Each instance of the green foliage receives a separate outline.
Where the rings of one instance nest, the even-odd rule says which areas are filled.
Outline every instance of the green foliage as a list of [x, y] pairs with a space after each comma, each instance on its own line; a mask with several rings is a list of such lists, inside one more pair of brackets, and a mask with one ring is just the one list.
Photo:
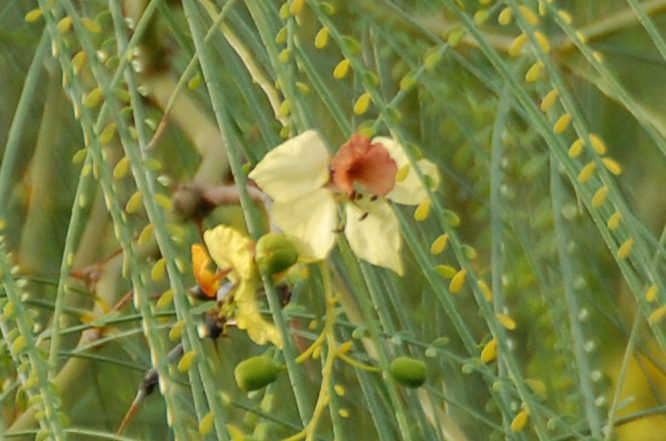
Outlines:
[[[219, 0], [141, 1], [8, 0], [0, 8], [0, 143], [3, 147], [0, 172], [0, 439], [355, 440], [552, 440], [591, 439], [654, 440], [664, 425], [666, 278], [666, 160], [664, 0], [552, 1], [548, 0], [290, 1]], [[313, 127], [336, 149], [357, 132], [397, 138], [430, 198], [417, 209], [393, 205], [402, 230], [405, 277], [356, 259], [343, 235], [325, 263], [299, 263], [284, 274], [262, 274], [261, 308], [285, 337], [283, 348], [257, 346], [209, 300], [195, 299], [190, 246], [202, 242], [202, 230], [224, 222], [246, 232], [256, 241], [270, 230], [266, 199], [246, 174], [276, 145]], [[243, 360], [258, 356], [286, 370], [265, 388], [247, 394], [234, 382], [234, 368]], [[400, 384], [419, 385], [408, 365], [406, 382], [390, 368], [392, 360], [408, 360], [428, 369], [422, 388], [406, 389]], [[437, 164], [443, 179], [435, 189], [416, 162], [423, 157]]]

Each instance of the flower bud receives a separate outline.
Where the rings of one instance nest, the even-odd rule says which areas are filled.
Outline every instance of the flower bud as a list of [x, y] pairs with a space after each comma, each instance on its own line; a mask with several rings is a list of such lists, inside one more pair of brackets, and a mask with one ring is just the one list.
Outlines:
[[260, 238], [256, 245], [256, 261], [260, 269], [270, 274], [275, 274], [284, 271], [293, 265], [298, 260], [298, 253], [293, 243], [282, 233], [268, 233]]
[[399, 383], [410, 388], [416, 388], [421, 386], [425, 381], [427, 372], [425, 363], [419, 360], [409, 357], [397, 357], [390, 364], [389, 370], [393, 378]]
[[238, 364], [235, 369], [234, 374], [238, 387], [247, 392], [260, 389], [275, 381], [280, 367], [270, 358], [265, 356], [257, 356], [245, 360]]

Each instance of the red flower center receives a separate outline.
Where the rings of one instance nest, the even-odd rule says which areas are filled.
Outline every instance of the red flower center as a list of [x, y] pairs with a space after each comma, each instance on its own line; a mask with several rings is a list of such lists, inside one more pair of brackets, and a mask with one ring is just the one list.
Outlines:
[[392, 190], [396, 183], [397, 164], [391, 157], [387, 149], [380, 143], [371, 144], [370, 139], [360, 134], [354, 134], [349, 141], [341, 147], [331, 161], [333, 183], [341, 190], [351, 196], [355, 191], [355, 184], [361, 185], [366, 191], [375, 196], [384, 196]]

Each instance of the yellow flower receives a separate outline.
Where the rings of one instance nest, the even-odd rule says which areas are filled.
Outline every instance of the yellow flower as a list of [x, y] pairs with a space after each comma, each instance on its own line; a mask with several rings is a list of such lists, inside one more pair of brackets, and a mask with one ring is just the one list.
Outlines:
[[261, 315], [255, 293], [260, 284], [260, 280], [254, 260], [254, 243], [244, 235], [232, 228], [225, 225], [220, 225], [211, 230], [207, 230], [204, 234], [204, 239], [207, 248], [213, 260], [222, 271], [228, 270], [227, 278], [235, 285], [231, 297], [236, 307], [235, 314], [237, 328], [246, 330], [250, 338], [255, 342], [262, 345], [270, 342], [282, 349], [282, 342], [281, 335], [274, 325], [265, 320]]
[[[296, 241], [301, 256], [307, 260], [320, 260], [326, 257], [334, 245], [338, 221], [338, 204], [342, 205], [346, 217], [344, 232], [353, 251], [359, 258], [402, 274], [403, 269], [400, 253], [402, 241], [398, 222], [387, 200], [402, 204], [416, 205], [427, 198], [427, 191], [422, 185], [415, 171], [409, 169], [409, 162], [402, 146], [395, 140], [384, 137], [369, 139], [357, 134], [331, 158], [319, 133], [313, 130], [309, 130], [278, 146], [266, 155], [248, 176], [275, 201], [270, 212], [273, 222]], [[416, 165], [437, 185], [439, 178], [436, 166], [428, 160], [421, 160]]]

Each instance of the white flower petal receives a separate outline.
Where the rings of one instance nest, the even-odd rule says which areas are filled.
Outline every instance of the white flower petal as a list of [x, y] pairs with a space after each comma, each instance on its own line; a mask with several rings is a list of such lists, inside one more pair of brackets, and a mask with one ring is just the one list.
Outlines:
[[[388, 150], [390, 155], [396, 161], [399, 171], [405, 166], [409, 166], [409, 170], [405, 179], [400, 182], [396, 182], [395, 187], [386, 197], [391, 200], [397, 203], [407, 205], [416, 205], [428, 198], [427, 191], [421, 183], [416, 172], [410, 164], [409, 160], [404, 151], [404, 147], [393, 139], [385, 137], [376, 137], [371, 141], [374, 143], [380, 143]], [[436, 187], [439, 184], [440, 178], [439, 172], [436, 165], [427, 159], [421, 159], [416, 162], [416, 164], [424, 175], [430, 177]]]
[[278, 146], [268, 153], [264, 157], [250, 173], [249, 177], [255, 181], [261, 189], [275, 201], [285, 202], [295, 199], [323, 186], [329, 179], [329, 155], [325, 144], [319, 133], [313, 130], [308, 130]]
[[274, 202], [271, 213], [273, 220], [284, 232], [293, 238], [302, 258], [310, 260], [319, 260], [325, 258], [334, 244], [337, 214], [336, 202], [332, 193], [328, 190], [320, 188], [297, 199], [287, 202]]
[[401, 237], [398, 222], [390, 206], [385, 200], [380, 199], [374, 202], [364, 201], [359, 201], [358, 206], [350, 203], [346, 205], [346, 217], [345, 234], [353, 251], [356, 255], [372, 264], [388, 268], [400, 275], [403, 273], [403, 269], [400, 252], [401, 248]]

